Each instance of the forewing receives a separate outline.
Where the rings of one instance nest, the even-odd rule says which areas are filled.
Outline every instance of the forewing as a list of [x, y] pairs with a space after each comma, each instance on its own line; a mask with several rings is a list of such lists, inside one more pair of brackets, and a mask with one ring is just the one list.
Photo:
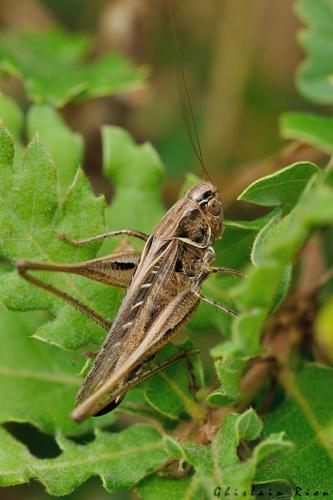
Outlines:
[[145, 331], [141, 321], [138, 326], [137, 319], [147, 315], [145, 308], [147, 307], [149, 315], [163, 287], [163, 283], [167, 283], [175, 268], [179, 245], [179, 241], [163, 241], [152, 238], [152, 242], [148, 240], [141, 259], [113, 324], [86, 378], [83, 382], [77, 397], [78, 404], [88, 397], [110, 377], [119, 358], [133, 354], [130, 350], [135, 350], [135, 344], [139, 344], [138, 336], [144, 337]]
[[131, 372], [141, 359], [149, 353], [155, 352], [177, 332], [189, 318], [195, 309], [198, 302], [197, 296], [189, 289], [188, 289], [175, 296], [154, 322], [146, 333], [146, 337], [137, 349], [129, 356], [118, 370], [111, 373], [109, 378], [75, 409], [72, 415], [75, 420], [80, 421], [91, 415], [98, 413], [103, 408], [107, 406], [113, 398], [108, 395], [126, 375]]

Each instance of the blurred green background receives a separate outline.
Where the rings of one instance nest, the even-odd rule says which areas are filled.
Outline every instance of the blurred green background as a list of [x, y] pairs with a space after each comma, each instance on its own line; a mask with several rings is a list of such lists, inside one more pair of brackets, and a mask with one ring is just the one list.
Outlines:
[[[278, 117], [283, 111], [310, 109], [310, 105], [301, 99], [294, 86], [295, 70], [303, 56], [296, 39], [299, 23], [293, 12], [293, 0], [284, 0], [168, 0], [174, 14], [182, 55], [182, 61], [190, 89], [194, 114], [198, 125], [205, 162], [213, 180], [220, 187], [228, 217], [250, 218], [249, 207], [244, 208], [241, 203], [233, 204], [236, 197], [250, 181], [270, 171], [272, 158], [285, 146], [278, 132]], [[85, 168], [97, 192], [112, 197], [112, 187], [101, 173], [102, 157], [100, 127], [106, 123], [121, 125], [130, 131], [138, 142], [151, 141], [161, 155], [167, 172], [164, 194], [166, 204], [170, 205], [177, 197], [186, 173], [193, 171], [200, 175], [200, 169], [187, 135], [178, 88], [177, 52], [173, 38], [166, 3], [161, 0], [11, 0], [0, 0], [0, 25], [2, 30], [23, 29], [46, 29], [59, 24], [73, 32], [88, 32], [93, 36], [92, 56], [114, 51], [125, 53], [138, 64], [149, 66], [150, 76], [146, 86], [121, 95], [67, 104], [61, 112], [72, 128], [83, 134], [86, 146]], [[49, 497], [35, 482], [31, 487], [24, 486], [1, 490], [1, 498], [36, 500]], [[90, 480], [69, 497], [81, 500], [110, 498], [96, 480]], [[28, 105], [21, 82], [13, 77], [0, 80], [0, 89], [12, 96], [26, 109]], [[31, 436], [31, 440], [39, 451], [45, 448], [47, 456], [52, 455], [52, 442], [39, 442], [40, 436]], [[129, 496], [118, 494], [111, 496], [120, 500]], [[297, 159], [297, 153], [292, 152], [293, 160]]]
[[[180, 2], [169, 0], [175, 19], [182, 55], [182, 61], [190, 89], [194, 113], [197, 121], [206, 164], [214, 180], [222, 190], [225, 207], [230, 206], [243, 187], [260, 174], [258, 162], [278, 151], [283, 143], [278, 134], [278, 117], [284, 110], [303, 109], [306, 105], [298, 95], [294, 85], [295, 68], [303, 56], [296, 40], [296, 35], [299, 25], [293, 10], [294, 2], [290, 0], [250, 0], [184, 0]], [[149, 65], [150, 76], [147, 86], [116, 97], [95, 99], [84, 103], [69, 103], [62, 112], [72, 128], [84, 134], [86, 145], [86, 169], [97, 191], [109, 193], [111, 189], [101, 175], [101, 155], [100, 126], [104, 123], [118, 124], [128, 129], [139, 142], [150, 140], [160, 153], [168, 174], [165, 190], [165, 201], [169, 204], [177, 197], [184, 173], [195, 170], [200, 173], [186, 130], [182, 111], [184, 107], [179, 96], [179, 81], [177, 69], [177, 55], [165, 0], [12, 0], [8, 2], [1, 0], [0, 5], [0, 22], [3, 30], [28, 28], [43, 29], [59, 24], [74, 32], [80, 31], [89, 32], [93, 37], [92, 56], [116, 50], [126, 54], [139, 64]], [[1, 83], [1, 88], [19, 100], [23, 107], [27, 105], [21, 83], [13, 78]]]

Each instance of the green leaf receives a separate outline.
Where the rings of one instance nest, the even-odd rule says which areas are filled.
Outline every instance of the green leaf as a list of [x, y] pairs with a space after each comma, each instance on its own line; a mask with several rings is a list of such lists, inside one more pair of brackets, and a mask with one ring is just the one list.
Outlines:
[[284, 441], [282, 434], [273, 434], [260, 443], [254, 448], [252, 456], [245, 461], [241, 463], [238, 456], [238, 450], [241, 440], [251, 441], [257, 438], [261, 432], [262, 424], [254, 410], [250, 409], [241, 415], [230, 413], [225, 416], [220, 429], [210, 446], [206, 446], [190, 443], [185, 443], [181, 446], [184, 459], [195, 467], [196, 472], [192, 479], [193, 488], [205, 490], [209, 498], [213, 496], [213, 493], [218, 486], [222, 490], [230, 489], [230, 495], [234, 491], [250, 493], [252, 481], [256, 474], [257, 467], [264, 458], [276, 452], [290, 447], [290, 443]]
[[312, 163], [308, 162], [297, 162], [274, 173], [266, 176], [255, 181], [242, 192], [237, 199], [265, 206], [283, 206], [284, 213], [288, 213], [295, 205], [304, 189], [311, 177], [320, 171], [318, 167]]
[[298, 74], [297, 85], [300, 92], [308, 99], [320, 104], [331, 104], [333, 101], [333, 82], [332, 78], [333, 70], [333, 65], [332, 61], [333, 53], [332, 42], [333, 8], [331, 0], [300, 0], [297, 4], [296, 10], [301, 20], [306, 24], [307, 29], [302, 32], [300, 38], [300, 42], [306, 52], [308, 57], [301, 66]]
[[332, 391], [333, 387], [333, 370], [314, 364], [307, 364], [303, 370], [296, 375], [288, 371], [282, 372], [280, 380], [285, 388], [287, 396], [281, 407], [265, 418], [265, 435], [283, 430], [295, 446], [287, 452], [273, 457], [268, 461], [262, 463], [256, 477], [256, 482], [261, 482], [277, 480], [284, 480], [302, 488], [303, 492], [309, 487], [310, 492], [327, 490], [331, 492], [333, 472], [333, 455], [332, 451], [333, 437], [333, 423], [332, 419], [333, 407]]
[[195, 500], [203, 497], [193, 496], [192, 483], [190, 479], [178, 479], [164, 478], [154, 475], [142, 481], [136, 488], [137, 493], [142, 500], [176, 500], [190, 498]]
[[275, 217], [275, 211], [253, 221], [225, 220], [224, 223], [224, 231], [222, 237], [214, 244], [214, 248], [217, 254], [216, 263], [219, 265], [233, 268], [241, 270], [245, 265], [249, 264], [251, 256], [251, 249], [257, 234], [270, 221], [272, 217]]
[[31, 140], [37, 131], [55, 163], [58, 168], [60, 188], [64, 193], [72, 182], [78, 168], [81, 164], [83, 159], [83, 141], [80, 134], [72, 132], [66, 124], [60, 114], [49, 105], [34, 105], [30, 107], [27, 117], [27, 135]]
[[21, 138], [23, 127], [23, 113], [19, 106], [9, 97], [4, 94], [0, 93], [0, 122], [9, 130], [12, 135], [15, 146], [15, 157], [14, 162], [21, 162], [24, 150], [23, 146], [21, 142]]
[[0, 485], [4, 486], [18, 484], [34, 479], [38, 480], [45, 486], [48, 493], [54, 495], [67, 495], [93, 475], [100, 477], [106, 489], [110, 492], [120, 489], [131, 487], [165, 462], [167, 458], [167, 454], [164, 448], [163, 441], [157, 431], [147, 425], [134, 425], [130, 428], [118, 433], [96, 432], [95, 440], [85, 445], [78, 444], [58, 434], [57, 441], [62, 452], [59, 456], [49, 459], [39, 459], [30, 454], [26, 447], [17, 441], [3, 429], [0, 428], [1, 441], [0, 462]]
[[15, 145], [15, 157], [14, 162], [21, 163], [24, 150], [23, 146], [21, 142], [21, 138], [23, 127], [23, 123], [24, 119], [22, 110], [20, 108], [14, 100], [4, 94], [0, 92], [0, 121], [10, 132], [13, 138], [13, 141]]
[[0, 92], [0, 118], [11, 133], [15, 138], [19, 138], [22, 131], [23, 123], [23, 113], [19, 106], [18, 106], [16, 102], [6, 95]]
[[[21, 258], [38, 261], [75, 262], [92, 258], [96, 255], [98, 245], [92, 245], [76, 248], [63, 241], [57, 236], [57, 232], [63, 231], [73, 238], [78, 238], [100, 233], [104, 231], [104, 200], [93, 195], [89, 184], [82, 173], [78, 172], [62, 207], [58, 203], [57, 171], [44, 146], [37, 137], [29, 144], [21, 164], [13, 166], [13, 148], [12, 141], [6, 130], [2, 128], [0, 132], [1, 169], [0, 204], [0, 252], [3, 257], [12, 263]], [[76, 349], [91, 342], [99, 343], [103, 337], [104, 333], [101, 328], [59, 299], [24, 281], [14, 269], [0, 273], [0, 298], [8, 308], [20, 311], [42, 309], [50, 310], [55, 316], [53, 320], [41, 326], [35, 335], [42, 339], [69, 349]], [[81, 278], [59, 273], [39, 273], [42, 279], [72, 294], [101, 314], [112, 318], [120, 298], [118, 291]]]
[[[32, 140], [37, 131], [50, 154], [58, 169], [59, 182], [62, 196], [64, 195], [69, 186], [72, 182], [78, 168], [81, 164], [83, 159], [83, 141], [80, 134], [72, 132], [65, 122], [60, 114], [55, 109], [48, 105], [32, 105], [29, 109], [26, 118], [26, 126], [24, 131], [29, 140]], [[19, 165], [22, 161], [23, 154], [24, 150], [22, 141], [23, 121], [23, 113], [16, 103], [7, 96], [0, 93], [0, 118], [13, 136], [15, 147], [15, 156], [14, 163]]]
[[[151, 406], [164, 415], [173, 419], [177, 419], [183, 414], [189, 415], [196, 419], [204, 418], [203, 410], [195, 400], [193, 392], [201, 388], [203, 383], [201, 364], [198, 355], [191, 354], [188, 358], [187, 362], [183, 359], [144, 382], [140, 387], [144, 392], [145, 397]], [[192, 349], [193, 345], [188, 341], [179, 348], [172, 344], [166, 345], [154, 360], [154, 365], [158, 365], [162, 362], [173, 357], [180, 351]], [[193, 387], [191, 392], [192, 383]]]
[[[244, 365], [244, 359], [236, 357], [235, 353], [225, 353], [223, 360], [217, 360], [215, 363], [215, 368], [219, 379], [223, 384], [221, 388], [217, 391], [212, 392], [208, 397], [209, 404], [214, 407], [225, 406], [231, 403], [239, 398], [241, 394], [239, 386], [241, 376]], [[219, 356], [222, 355], [224, 349], [227, 350], [227, 344], [224, 343], [219, 350]]]
[[249, 410], [242, 414], [238, 422], [238, 430], [240, 435], [242, 439], [250, 440], [254, 440], [258, 438], [262, 431], [263, 425], [261, 420], [253, 409], [249, 409]]
[[[216, 254], [215, 264], [239, 270], [243, 270], [250, 262], [252, 246], [258, 232], [275, 214], [273, 212], [269, 214], [252, 221], [224, 220], [224, 231], [222, 236], [214, 245], [214, 250]], [[201, 304], [198, 310], [188, 325], [191, 330], [206, 330], [209, 328], [216, 329], [226, 335], [231, 331], [231, 325], [232, 321], [231, 317], [224, 314], [211, 314], [211, 307], [205, 304]], [[208, 279], [203, 285], [203, 294], [222, 303], [235, 309], [235, 305], [228, 291], [241, 279], [220, 274], [215, 274]]]
[[[13, 165], [13, 143], [6, 129], [2, 128], [0, 132], [0, 164], [2, 169], [1, 202], [1, 254], [12, 263], [21, 258], [39, 261], [76, 262], [93, 258], [98, 250], [99, 244], [75, 247], [61, 240], [56, 233], [64, 232], [72, 238], [80, 238], [104, 232], [104, 200], [93, 196], [90, 185], [79, 170], [63, 204], [59, 203], [57, 193], [57, 170], [40, 140], [36, 137], [28, 147], [22, 164]], [[116, 200], [111, 210], [117, 222], [128, 209], [135, 228], [153, 217], [157, 219], [162, 211], [158, 190], [162, 175], [160, 162], [150, 146], [136, 146], [128, 135], [120, 130], [108, 128], [106, 143], [114, 161], [120, 161], [115, 152], [121, 152], [121, 145], [125, 145], [124, 164], [106, 162], [115, 176]], [[0, 299], [9, 309], [26, 310], [45, 309], [53, 314], [35, 330], [34, 337], [55, 345], [72, 350], [93, 344], [98, 347], [106, 334], [102, 328], [62, 301], [27, 283], [8, 265], [0, 274]], [[74, 296], [108, 319], [112, 319], [116, 313], [121, 297], [120, 291], [77, 276], [43, 272], [38, 274], [44, 280]], [[173, 403], [175, 394], [179, 404], [174, 409], [167, 397], [160, 402], [149, 381], [147, 387], [147, 400], [164, 414], [172, 413], [174, 418], [185, 411], [194, 412], [199, 410], [188, 387], [188, 371], [183, 365], [176, 370], [167, 370], [164, 376], [168, 378], [161, 382], [162, 375], [156, 376], [155, 383], [161, 383]], [[40, 115], [57, 119], [49, 108], [35, 107], [33, 111], [35, 120], [40, 122]], [[140, 192], [141, 199], [128, 197], [128, 184], [133, 192]], [[198, 376], [200, 369], [197, 358], [194, 362], [194, 369]], [[141, 178], [146, 175], [146, 185], [141, 185]], [[124, 180], [132, 176], [132, 181], [124, 185]], [[134, 174], [139, 165], [140, 177]], [[147, 217], [144, 207], [150, 207]], [[121, 169], [117, 175], [116, 166]], [[166, 349], [174, 349], [171, 345]]]
[[102, 422], [91, 419], [82, 425], [77, 424], [69, 417], [73, 408], [76, 394], [80, 384], [80, 379], [77, 374], [79, 369], [70, 359], [74, 356], [55, 347], [39, 341], [31, 337], [37, 327], [45, 321], [45, 315], [40, 314], [14, 313], [1, 310], [0, 315], [1, 330], [0, 335], [0, 390], [1, 396], [0, 423], [11, 422], [27, 422], [34, 425], [44, 432], [51, 433], [61, 432], [68, 435], [82, 434], [90, 430], [95, 426], [106, 422], [110, 423], [113, 419], [103, 417]]
[[[105, 126], [102, 131], [104, 166], [105, 175], [114, 182], [116, 189], [115, 195], [111, 205], [107, 208], [106, 219], [107, 226], [116, 229], [136, 229], [150, 234], [154, 227], [165, 211], [161, 201], [161, 187], [163, 176], [163, 169], [160, 159], [151, 145], [147, 143], [138, 146], [126, 131], [118, 127], [112, 126]], [[115, 244], [110, 240], [103, 244], [103, 253], [113, 250]]]
[[21, 484], [29, 481], [29, 474], [26, 465], [31, 460], [32, 456], [26, 447], [15, 439], [0, 426], [1, 447], [0, 448], [0, 486], [3, 487]]
[[88, 63], [84, 61], [88, 57], [90, 41], [87, 36], [70, 34], [58, 28], [42, 32], [24, 32], [20, 31], [3, 34], [0, 38], [0, 65], [3, 70], [22, 79], [26, 89], [29, 99], [37, 103], [50, 103], [57, 107], [62, 107], [69, 101], [78, 96], [86, 98], [103, 96], [108, 95], [134, 87], [142, 83], [146, 73], [144, 69], [137, 69], [129, 63], [125, 57], [118, 54], [108, 54]]
[[[222, 363], [226, 363], [226, 369], [218, 368], [223, 388], [219, 395], [213, 392], [212, 398], [213, 404], [226, 402], [235, 397], [235, 385], [240, 378], [236, 370], [228, 372], [229, 355], [237, 355], [241, 372], [247, 360], [252, 356], [256, 356], [262, 352], [260, 341], [261, 334], [266, 319], [275, 303], [277, 294], [281, 288], [281, 281], [293, 257], [302, 247], [309, 236], [315, 228], [324, 226], [333, 223], [333, 194], [331, 173], [327, 171], [326, 175], [317, 174], [311, 178], [294, 208], [277, 223], [272, 226], [269, 239], [265, 242], [265, 246], [261, 251], [261, 256], [256, 267], [249, 270], [245, 278], [231, 292], [242, 312], [232, 324], [232, 337], [223, 356]], [[229, 394], [225, 391], [229, 387], [233, 388]], [[221, 374], [226, 373], [226, 380]]]
[[280, 127], [282, 136], [289, 139], [295, 139], [318, 148], [329, 154], [333, 154], [333, 118], [306, 113], [284, 113], [280, 118]]
[[[266, 225], [259, 231], [253, 244], [251, 255], [251, 259], [254, 265], [256, 266], [260, 265], [260, 262], [264, 261], [265, 257], [266, 248], [271, 238], [271, 234], [274, 233], [274, 226], [278, 223], [281, 218], [281, 211], [277, 210], [275, 214], [272, 213], [272, 216]], [[283, 274], [278, 288], [276, 291], [271, 308], [271, 312], [277, 309], [286, 297], [290, 287], [292, 272], [292, 264], [288, 265]]]
[[[90, 344], [99, 346], [106, 333], [78, 312], [42, 291], [30, 286], [17, 276], [13, 265], [18, 258], [47, 261], [74, 262], [92, 258], [101, 250], [98, 244], [75, 248], [59, 239], [56, 232], [63, 231], [73, 238], [87, 237], [107, 230], [133, 228], [149, 233], [165, 211], [159, 197], [163, 173], [158, 157], [149, 145], [136, 145], [127, 133], [116, 127], [105, 127], [103, 132], [105, 172], [115, 185], [115, 197], [107, 212], [107, 226], [104, 225], [104, 201], [94, 196], [86, 179], [79, 170], [63, 202], [59, 201], [58, 166], [64, 189], [82, 155], [81, 144], [50, 107], [34, 106], [29, 115], [29, 134], [40, 127], [43, 142], [36, 136], [29, 145], [22, 161], [14, 157], [13, 141], [5, 128], [0, 128], [0, 232], [1, 254], [7, 261], [0, 267], [0, 300], [10, 308], [21, 310], [45, 309], [42, 321], [22, 314], [4, 313], [0, 335], [0, 390], [6, 398], [0, 412], [1, 422], [20, 421], [29, 422], [47, 432], [57, 432], [62, 453], [53, 459], [38, 459], [21, 443], [1, 428], [0, 465], [0, 485], [17, 484], [35, 479], [43, 483], [50, 494], [67, 495], [91, 476], [98, 475], [110, 492], [135, 486], [143, 498], [211, 498], [216, 487], [232, 488], [249, 493], [253, 481], [291, 480], [270, 471], [262, 478], [257, 468], [273, 463], [283, 464], [279, 457], [280, 450], [288, 450], [287, 457], [295, 451], [283, 437], [284, 424], [265, 428], [265, 439], [254, 446], [243, 442], [258, 440], [263, 424], [252, 408], [241, 415], [230, 413], [230, 408], [215, 411], [217, 416], [224, 415], [223, 424], [213, 439], [208, 415], [216, 416], [213, 409], [206, 414], [206, 404], [193, 398], [186, 362], [182, 360], [138, 386], [124, 401], [123, 410], [137, 402], [136, 412], [155, 421], [157, 428], [175, 429], [177, 420], [182, 419], [181, 427], [171, 434], [184, 438], [178, 441], [173, 437], [162, 438], [153, 428], [139, 425], [118, 433], [97, 432], [95, 440], [85, 445], [63, 438], [64, 434], [79, 434], [90, 429], [97, 421], [78, 426], [68, 419], [79, 381], [68, 353], [30, 337], [33, 332], [35, 337], [68, 349], [77, 349]], [[241, 314], [231, 323], [212, 319], [221, 315], [202, 308], [201, 321], [194, 320], [194, 328], [202, 328], [205, 342], [216, 324], [230, 339], [212, 350], [222, 388], [209, 395], [208, 400], [212, 406], [228, 405], [239, 399], [241, 375], [249, 358], [262, 354], [260, 339], [266, 320], [288, 291], [291, 262], [314, 231], [333, 223], [333, 176], [331, 172], [321, 173], [315, 165], [303, 162], [291, 166], [261, 180], [261, 191], [258, 195], [251, 185], [246, 195], [267, 206], [281, 206], [257, 221], [226, 221], [224, 238], [216, 244], [217, 264], [241, 269], [248, 265], [245, 279], [214, 276], [206, 285], [207, 296], [236, 303]], [[122, 296], [118, 291], [79, 277], [38, 273], [42, 279], [69, 292], [112, 321]], [[193, 467], [188, 475], [179, 481], [159, 477], [156, 473], [166, 462], [182, 460]], [[197, 397], [207, 397], [208, 388], [203, 386], [199, 357], [191, 356], [192, 370], [200, 392]], [[167, 345], [152, 363], [159, 363], [177, 352], [179, 347]], [[329, 415], [318, 435], [325, 438], [318, 444], [322, 448], [331, 438]], [[117, 243], [109, 241], [101, 247], [103, 252], [111, 251]], [[45, 140], [57, 165], [52, 162], [43, 144]], [[57, 147], [63, 143], [68, 154], [62, 157]], [[290, 395], [290, 379], [280, 378]], [[327, 381], [313, 374], [311, 379], [327, 385]], [[315, 408], [325, 408], [318, 395]], [[186, 442], [187, 428], [190, 436], [197, 442]], [[330, 398], [325, 388], [324, 400]], [[287, 438], [294, 440], [291, 431]], [[301, 410], [307, 411], [302, 401]]]

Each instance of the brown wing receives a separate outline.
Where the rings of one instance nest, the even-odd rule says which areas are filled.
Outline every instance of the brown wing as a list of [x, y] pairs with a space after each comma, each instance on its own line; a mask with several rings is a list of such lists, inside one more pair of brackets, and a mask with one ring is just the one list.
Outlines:
[[182, 248], [187, 245], [202, 248], [208, 245], [207, 236], [208, 230], [207, 223], [194, 202], [185, 197], [177, 202], [166, 214], [157, 225], [153, 234], [147, 241], [137, 268], [111, 329], [91, 369], [83, 383], [77, 398], [78, 405], [89, 397], [109, 380], [122, 366], [127, 364], [127, 359], [136, 356], [136, 352], [145, 339], [149, 329], [178, 294], [183, 292], [190, 284], [183, 273], [176, 272], [176, 264]]
[[180, 243], [176, 240], [166, 241], [157, 239], [152, 236], [147, 242], [137, 269], [110, 330], [87, 376], [83, 382], [77, 397], [78, 404], [88, 397], [109, 378], [111, 373], [116, 370], [119, 362], [129, 356], [138, 346], [142, 341], [148, 328], [161, 311], [176, 292], [169, 298], [165, 286], [174, 272]]
[[[131, 372], [145, 354], [154, 352], [172, 337], [187, 321], [195, 309], [198, 302], [198, 299], [191, 289], [187, 289], [175, 296], [163, 310], [147, 331], [146, 336], [140, 346], [127, 357], [119, 368], [111, 373], [108, 379], [89, 396], [79, 404], [72, 414], [73, 419], [80, 422], [91, 415], [102, 414], [101, 410], [109, 406], [113, 399], [109, 394], [127, 374]], [[119, 397], [123, 397], [121, 391]]]

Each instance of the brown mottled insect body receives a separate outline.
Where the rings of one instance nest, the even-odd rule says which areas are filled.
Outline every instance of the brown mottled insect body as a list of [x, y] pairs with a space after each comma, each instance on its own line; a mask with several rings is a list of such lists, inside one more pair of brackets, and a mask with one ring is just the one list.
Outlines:
[[[211, 241], [212, 232], [209, 223], [196, 199], [202, 204], [206, 203], [204, 195], [209, 196], [209, 201], [217, 192], [210, 183], [203, 183], [193, 188], [170, 209], [157, 225], [146, 243], [139, 263], [112, 327], [92, 367], [83, 384], [77, 400], [79, 406], [114, 373], [120, 373], [124, 365], [131, 355], [140, 351], [129, 370], [134, 368], [135, 363], [142, 363], [165, 344], [178, 330], [177, 326], [188, 320], [200, 299], [189, 291], [192, 280], [201, 275], [204, 256]], [[170, 307], [170, 317], [165, 317], [165, 324], [161, 323], [163, 334], [158, 342], [156, 336], [148, 343], [145, 349], [140, 349], [149, 331], [168, 306]], [[220, 209], [218, 214], [207, 214], [215, 219], [212, 225], [216, 236], [220, 233], [222, 212]], [[179, 313], [175, 316], [171, 306], [174, 301]], [[127, 380], [129, 373], [118, 381], [123, 385]], [[177, 297], [183, 293], [182, 300], [178, 302]], [[172, 316], [178, 319], [171, 322]], [[182, 270], [177, 272], [177, 268]]]
[[[187, 322], [201, 301], [229, 314], [236, 315], [229, 308], [201, 295], [201, 284], [213, 273], [219, 272], [241, 276], [240, 272], [228, 268], [212, 266], [215, 256], [212, 246], [214, 242], [222, 233], [223, 212], [217, 188], [210, 182], [202, 182], [187, 190], [184, 196], [173, 205], [158, 223], [150, 236], [135, 230], [125, 229], [91, 237], [80, 241], [71, 240], [64, 234], [58, 235], [72, 245], [82, 245], [105, 238], [123, 235], [139, 238], [146, 242], [142, 254], [135, 252], [125, 243], [114, 254], [78, 264], [60, 264], [20, 261], [17, 265], [19, 274], [28, 281], [63, 299], [99, 324], [108, 332], [104, 342], [80, 388], [77, 398], [77, 405], [71, 416], [79, 422], [92, 415], [100, 415], [117, 407], [128, 390], [152, 374], [176, 361], [187, 354], [181, 353], [157, 367], [145, 371], [149, 362], [177, 333]], [[73, 273], [110, 285], [128, 288], [113, 323], [66, 293], [41, 280], [28, 272], [44, 270]], [[193, 149], [204, 173], [209, 178], [204, 162], [188, 88], [183, 67], [179, 64], [180, 81], [184, 87], [185, 121]], [[174, 17], [171, 8], [167, 6], [180, 64], [181, 60], [181, 49], [178, 42]]]
[[[150, 237], [134, 231], [124, 230], [126, 234], [136, 236], [146, 240], [142, 254], [129, 250], [84, 263], [71, 265], [39, 264], [27, 262], [21, 262], [18, 268], [24, 278], [67, 300], [68, 296], [33, 277], [27, 273], [27, 269], [44, 269], [77, 273], [104, 283], [120, 286], [129, 286], [112, 326], [105, 320], [105, 325], [109, 326], [106, 338], [88, 374], [82, 384], [77, 397], [77, 406], [72, 415], [74, 419], [80, 421], [91, 415], [100, 415], [115, 408], [120, 403], [129, 387], [146, 377], [147, 373], [140, 375], [150, 359], [186, 324], [201, 300], [230, 314], [235, 314], [232, 310], [201, 295], [200, 289], [202, 284], [212, 273], [221, 272], [238, 275], [242, 273], [225, 268], [214, 268], [212, 264], [215, 256], [212, 245], [222, 232], [223, 212], [217, 189], [209, 182], [202, 182], [188, 190], [183, 198], [177, 201], [159, 222]], [[72, 244], [84, 244], [103, 237], [99, 236], [76, 242], [69, 240]], [[82, 304], [81, 310], [92, 317], [91, 311]], [[113, 232], [106, 236], [113, 236], [123, 232]]]

